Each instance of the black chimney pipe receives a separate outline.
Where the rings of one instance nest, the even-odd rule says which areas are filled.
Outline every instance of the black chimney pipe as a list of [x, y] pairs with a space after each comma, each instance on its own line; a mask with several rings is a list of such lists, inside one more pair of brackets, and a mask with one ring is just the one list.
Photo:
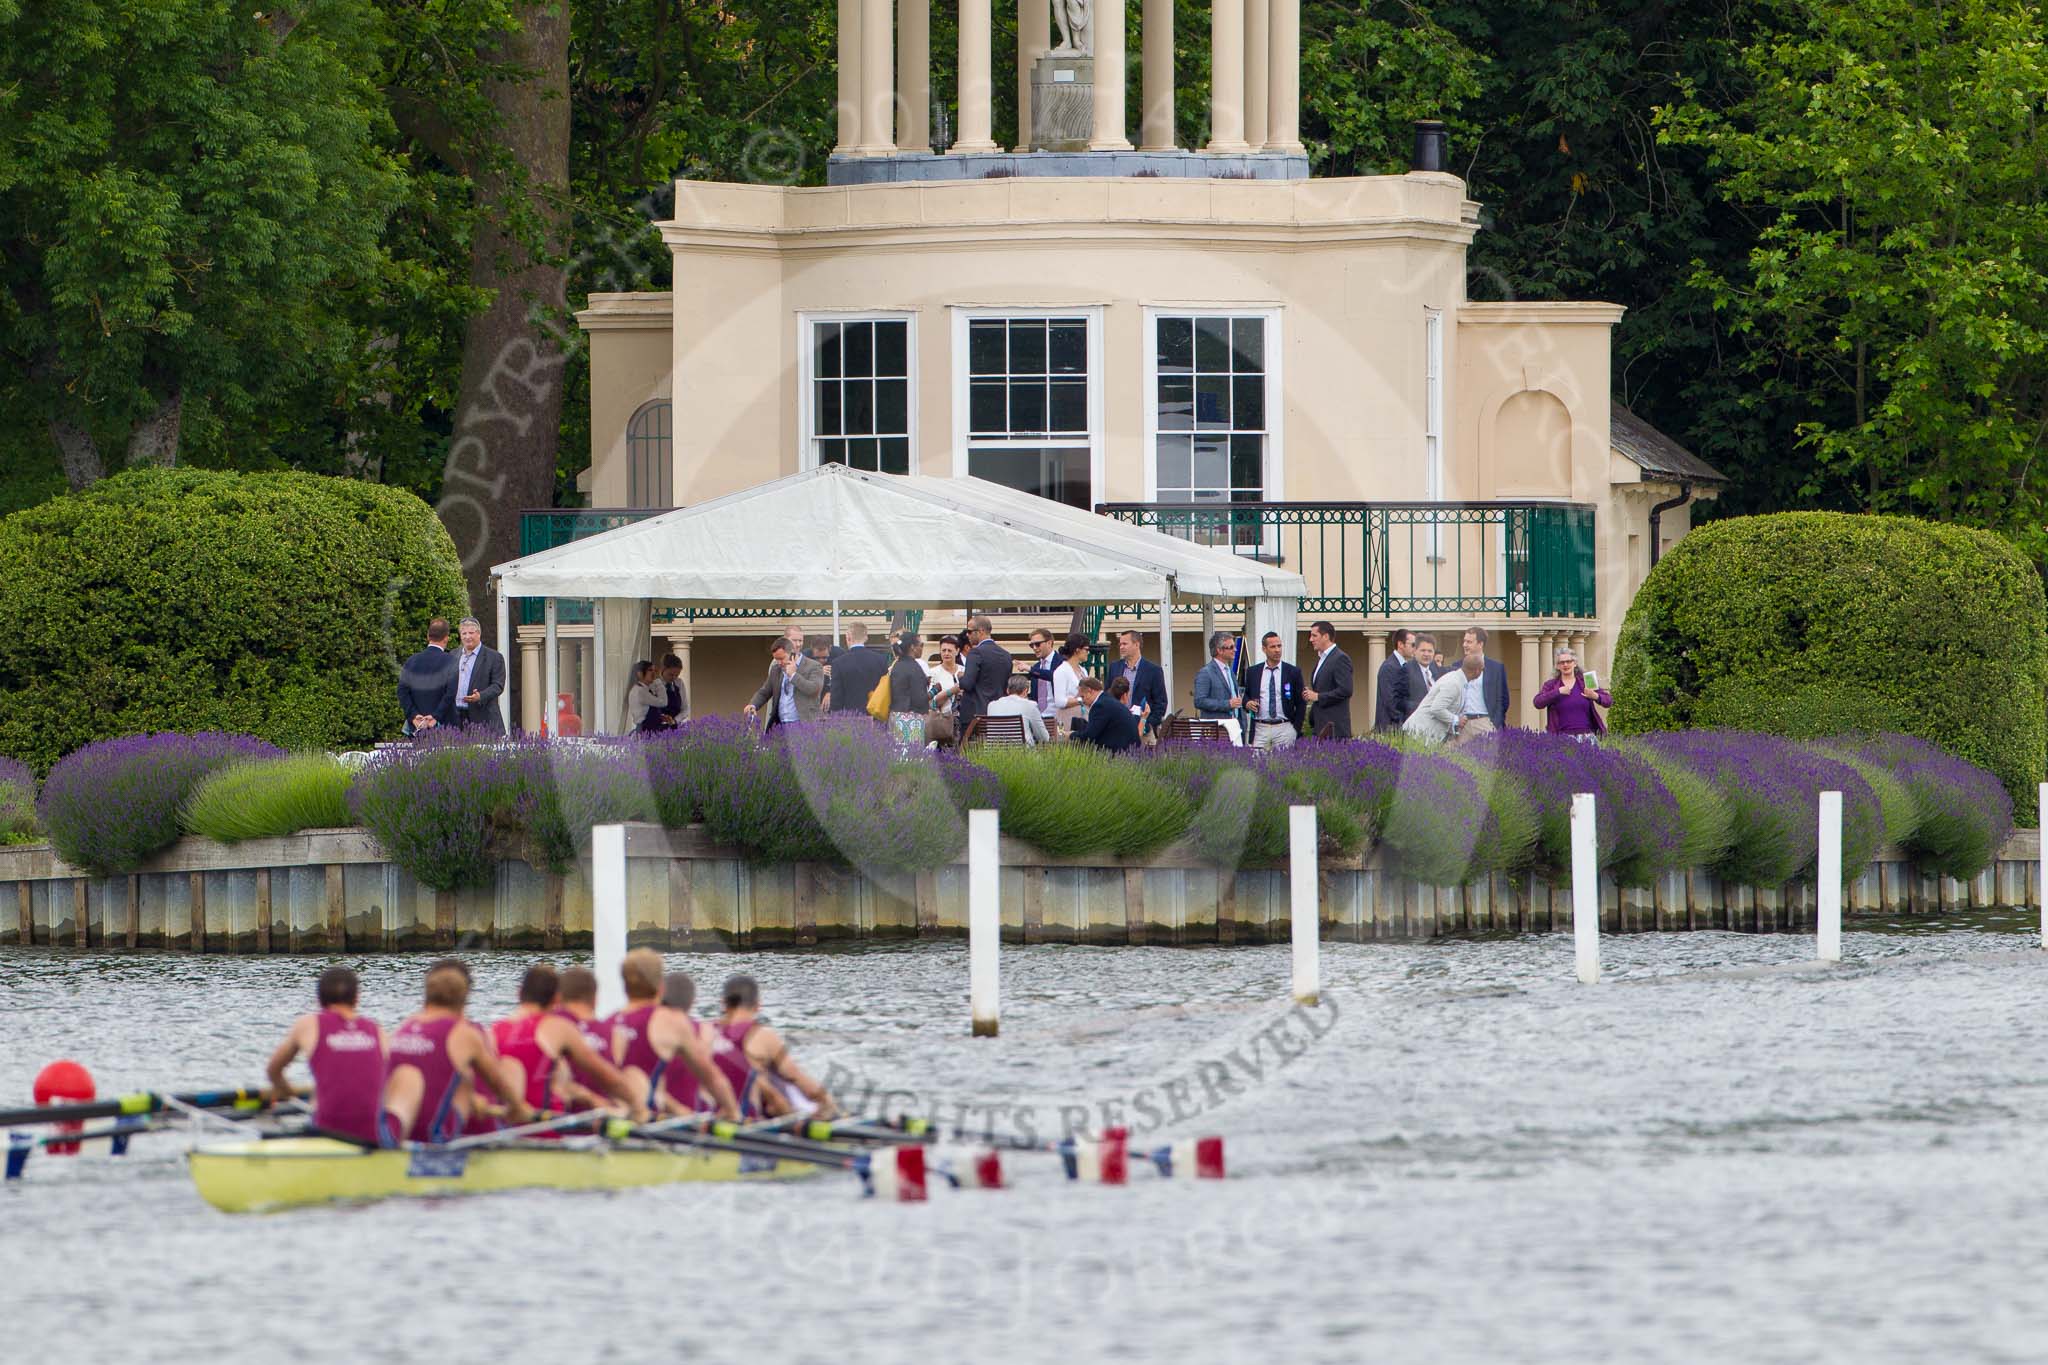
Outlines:
[[1417, 172], [1446, 172], [1448, 168], [1447, 128], [1443, 122], [1435, 120], [1419, 120], [1414, 125], [1414, 141], [1411, 170]]
[[1660, 523], [1662, 513], [1687, 505], [1692, 497], [1692, 488], [1689, 482], [1681, 483], [1679, 493], [1676, 497], [1653, 505], [1649, 511], [1649, 534], [1650, 538], [1649, 557], [1650, 568], [1654, 569], [1659, 560], [1661, 552]]

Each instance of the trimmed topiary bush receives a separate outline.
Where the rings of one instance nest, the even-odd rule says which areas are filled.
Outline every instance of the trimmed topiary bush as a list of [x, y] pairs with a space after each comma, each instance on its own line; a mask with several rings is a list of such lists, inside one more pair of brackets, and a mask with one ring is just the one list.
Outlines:
[[280, 759], [237, 762], [210, 773], [197, 784], [183, 806], [180, 820], [185, 831], [229, 844], [251, 838], [283, 836], [307, 829], [341, 827], [353, 823], [348, 797], [350, 774], [332, 758], [323, 754], [299, 754]]
[[302, 749], [358, 748], [398, 731], [396, 663], [419, 647], [431, 616], [459, 617], [467, 598], [453, 543], [425, 503], [403, 490], [350, 480], [293, 473], [242, 474], [181, 468], [131, 471], [0, 520], [0, 750], [45, 771], [64, 754], [101, 738], [150, 731], [231, 731]]
[[97, 742], [76, 751], [57, 763], [42, 786], [38, 815], [56, 851], [66, 861], [101, 876], [130, 871], [184, 833], [179, 814], [193, 790], [208, 774], [237, 761], [282, 757], [281, 751], [263, 741], [239, 735], [203, 733], [137, 735]]
[[1804, 512], [1733, 518], [1692, 531], [1658, 562], [1634, 600], [1615, 648], [1613, 728], [1619, 733], [1722, 727], [1757, 730], [1801, 738], [1856, 732], [1894, 731], [1915, 735], [1996, 774], [2017, 808], [2027, 810], [2048, 761], [2048, 609], [2036, 567], [1996, 534], [1896, 517]]

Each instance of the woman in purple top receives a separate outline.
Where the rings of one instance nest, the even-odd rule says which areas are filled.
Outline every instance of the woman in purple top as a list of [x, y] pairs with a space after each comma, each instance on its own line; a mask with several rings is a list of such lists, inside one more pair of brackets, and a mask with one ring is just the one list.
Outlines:
[[1567, 646], [1555, 651], [1553, 677], [1542, 684], [1533, 701], [1536, 708], [1546, 711], [1546, 731], [1551, 734], [1562, 734], [1582, 737], [1604, 735], [1607, 730], [1600, 710], [1613, 706], [1612, 694], [1597, 685], [1597, 679], [1580, 673], [1575, 653]]

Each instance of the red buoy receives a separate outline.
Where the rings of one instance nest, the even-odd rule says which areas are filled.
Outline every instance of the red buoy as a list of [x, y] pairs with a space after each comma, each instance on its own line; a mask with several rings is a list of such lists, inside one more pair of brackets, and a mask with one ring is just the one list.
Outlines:
[[[64, 1059], [51, 1062], [40, 1070], [33, 1083], [33, 1098], [36, 1105], [86, 1102], [96, 1098], [96, 1086], [88, 1070], [74, 1061]], [[53, 1155], [70, 1155], [79, 1153], [80, 1143], [52, 1143], [47, 1149]], [[76, 1133], [82, 1131], [82, 1123], [74, 1121], [54, 1125], [57, 1133]]]

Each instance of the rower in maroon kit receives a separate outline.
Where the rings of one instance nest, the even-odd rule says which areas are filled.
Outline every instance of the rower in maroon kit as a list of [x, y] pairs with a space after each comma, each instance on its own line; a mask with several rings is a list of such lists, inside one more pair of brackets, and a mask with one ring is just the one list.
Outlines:
[[546, 1074], [545, 1058], [535, 1038], [540, 1023], [554, 1006], [558, 991], [558, 974], [553, 966], [543, 963], [528, 968], [522, 980], [514, 1014], [492, 1023], [492, 1040], [499, 1057], [499, 1073], [507, 1087], [526, 1096], [529, 1104], [537, 1109], [545, 1106], [545, 1081], [536, 1092], [532, 1079]]
[[322, 972], [317, 985], [318, 1012], [299, 1017], [270, 1059], [268, 1101], [274, 1105], [292, 1097], [295, 1093], [285, 1077], [286, 1070], [298, 1056], [305, 1056], [315, 1084], [312, 1130], [369, 1145], [378, 1142], [377, 1124], [385, 1070], [385, 1039], [377, 1023], [356, 1013], [359, 985], [356, 972], [338, 965]]
[[642, 1098], [612, 1061], [613, 1050], [612, 1023], [596, 1016], [597, 978], [589, 968], [573, 967], [560, 972], [557, 1004], [542, 1018], [533, 1037], [542, 1057], [541, 1069], [528, 1081], [527, 1100], [537, 1108], [556, 1108], [565, 1112], [608, 1106], [615, 1100], [636, 1120], [645, 1121], [647, 1114]]
[[739, 1096], [744, 1114], [772, 1117], [793, 1113], [829, 1118], [840, 1113], [835, 1102], [822, 1085], [796, 1064], [780, 1034], [759, 1019], [759, 985], [750, 975], [735, 975], [726, 981], [722, 994], [723, 1010], [712, 1045], [713, 1059]]
[[613, 1057], [627, 1077], [635, 1093], [645, 1097], [648, 1107], [683, 1116], [699, 1111], [701, 1089], [707, 1092], [720, 1118], [737, 1119], [740, 1115], [732, 1086], [712, 1062], [710, 1052], [711, 1026], [690, 1016], [695, 994], [694, 984], [686, 974], [663, 975], [662, 955], [650, 949], [635, 949], [622, 960], [621, 973], [628, 1005], [613, 1019]]
[[463, 1016], [471, 982], [469, 970], [458, 958], [437, 960], [427, 971], [423, 1008], [401, 1024], [389, 1043], [379, 1133], [384, 1146], [397, 1146], [403, 1138], [418, 1142], [443, 1142], [461, 1133], [472, 1118], [483, 1119], [479, 1086], [497, 1096], [512, 1123], [523, 1123], [532, 1116], [523, 1096], [502, 1083], [494, 1050], [484, 1032]]

